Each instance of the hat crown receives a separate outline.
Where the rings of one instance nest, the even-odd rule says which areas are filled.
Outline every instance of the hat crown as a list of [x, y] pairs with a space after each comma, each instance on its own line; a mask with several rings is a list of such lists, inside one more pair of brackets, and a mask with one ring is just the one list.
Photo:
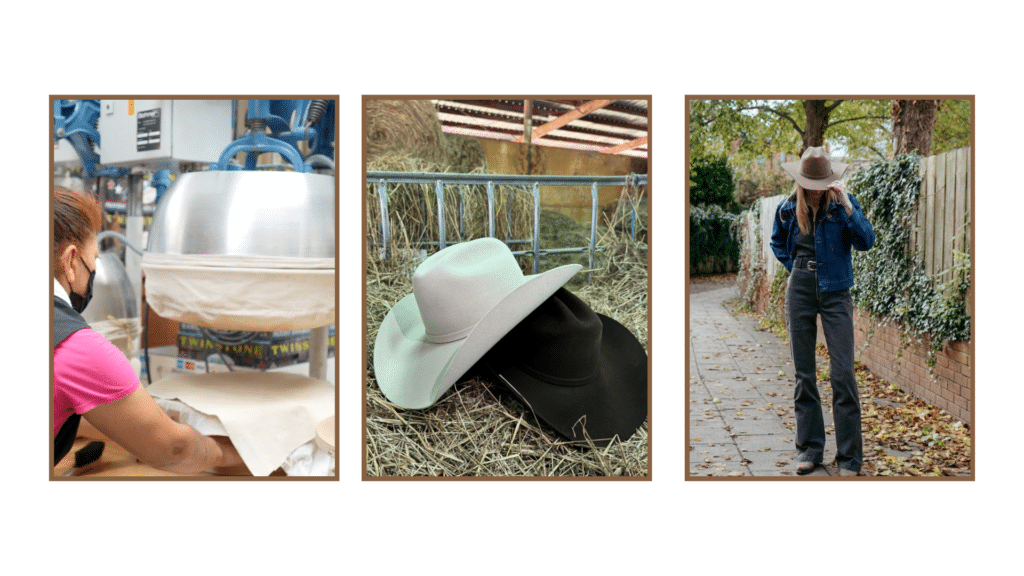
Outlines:
[[809, 147], [804, 153], [801, 158], [800, 165], [800, 175], [813, 180], [822, 180], [828, 178], [832, 175], [832, 168], [831, 161], [827, 153], [823, 147]]
[[464, 338], [494, 306], [524, 281], [524, 276], [509, 248], [502, 241], [492, 238], [483, 238], [450, 246], [428, 257], [417, 269], [413, 276], [413, 291], [428, 340], [435, 343], [444, 343]]
[[598, 373], [603, 325], [599, 316], [580, 299], [564, 288], [560, 288], [555, 294], [543, 303], [509, 333], [507, 343], [519, 352], [519, 364], [524, 370], [553, 384], [576, 385], [584, 383]]

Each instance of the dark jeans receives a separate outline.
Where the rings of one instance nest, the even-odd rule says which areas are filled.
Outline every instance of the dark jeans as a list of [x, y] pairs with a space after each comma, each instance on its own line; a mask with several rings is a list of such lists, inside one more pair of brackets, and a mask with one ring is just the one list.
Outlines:
[[825, 443], [825, 434], [821, 403], [816, 381], [815, 349], [817, 334], [816, 318], [820, 313], [822, 326], [830, 358], [830, 378], [833, 395], [833, 414], [837, 447], [836, 463], [842, 468], [860, 472], [862, 462], [861, 412], [853, 361], [854, 350], [853, 309], [849, 290], [820, 293], [817, 287], [816, 272], [806, 268], [805, 259], [798, 259], [793, 268], [786, 291], [786, 318], [796, 376], [794, 398], [796, 417], [796, 445], [798, 461], [822, 463]]

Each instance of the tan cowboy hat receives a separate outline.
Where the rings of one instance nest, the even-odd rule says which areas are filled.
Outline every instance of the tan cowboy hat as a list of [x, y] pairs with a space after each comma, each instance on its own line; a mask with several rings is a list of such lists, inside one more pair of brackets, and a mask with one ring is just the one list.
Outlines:
[[403, 408], [416, 409], [429, 407], [506, 334], [546, 300], [583, 267], [577, 264], [565, 265], [537, 275], [524, 276], [509, 248], [502, 241], [492, 238], [482, 238], [448, 247], [432, 255], [419, 265], [413, 276], [413, 292], [394, 305], [383, 320], [374, 344], [374, 370], [379, 387], [389, 401]]
[[848, 166], [848, 164], [831, 160], [824, 147], [808, 147], [799, 161], [782, 163], [782, 168], [803, 188], [809, 190], [826, 190], [829, 184], [840, 179]]

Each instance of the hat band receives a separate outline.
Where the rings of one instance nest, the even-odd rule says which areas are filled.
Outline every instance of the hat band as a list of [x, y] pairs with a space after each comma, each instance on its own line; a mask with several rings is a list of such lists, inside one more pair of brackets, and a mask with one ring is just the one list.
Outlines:
[[428, 332], [425, 335], [427, 340], [436, 344], [441, 344], [450, 342], [464, 338], [475, 328], [477, 324], [474, 324], [466, 328], [446, 334], [439, 335], [435, 335]]
[[587, 376], [578, 378], [563, 378], [544, 373], [520, 362], [516, 362], [520, 369], [537, 379], [553, 384], [568, 386], [580, 386], [592, 381], [597, 374], [596, 369]]
[[816, 174], [808, 174], [805, 170], [801, 169], [800, 175], [806, 178], [814, 180], [822, 180], [830, 177], [834, 174], [830, 167], [827, 174], [822, 175]]

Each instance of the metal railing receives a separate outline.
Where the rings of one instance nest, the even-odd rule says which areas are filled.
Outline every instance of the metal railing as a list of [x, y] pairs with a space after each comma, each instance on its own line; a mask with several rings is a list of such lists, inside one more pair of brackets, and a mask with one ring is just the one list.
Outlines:
[[[531, 190], [533, 199], [533, 238], [521, 240], [504, 239], [507, 244], [530, 244], [532, 249], [512, 252], [518, 256], [533, 256], [533, 273], [539, 273], [539, 257], [550, 254], [589, 253], [589, 270], [594, 268], [595, 254], [604, 248], [596, 246], [596, 238], [599, 186], [611, 186], [636, 188], [647, 185], [647, 174], [632, 174], [625, 176], [580, 176], [414, 173], [390, 171], [367, 171], [366, 176], [367, 185], [376, 184], [381, 220], [381, 242], [371, 245], [377, 247], [382, 258], [388, 257], [391, 246], [387, 193], [389, 184], [434, 184], [437, 201], [438, 233], [438, 242], [415, 242], [416, 246], [437, 244], [443, 250], [449, 243], [446, 236], [444, 201], [444, 186], [449, 185], [469, 185], [486, 186], [488, 222], [488, 237], [494, 237], [494, 185], [500, 185]], [[579, 247], [544, 249], [540, 247], [540, 186], [583, 186], [590, 185], [592, 202], [589, 246]], [[459, 193], [459, 235], [464, 236], [463, 220], [464, 188]], [[636, 228], [636, 203], [631, 204], [631, 233], [635, 238]]]

